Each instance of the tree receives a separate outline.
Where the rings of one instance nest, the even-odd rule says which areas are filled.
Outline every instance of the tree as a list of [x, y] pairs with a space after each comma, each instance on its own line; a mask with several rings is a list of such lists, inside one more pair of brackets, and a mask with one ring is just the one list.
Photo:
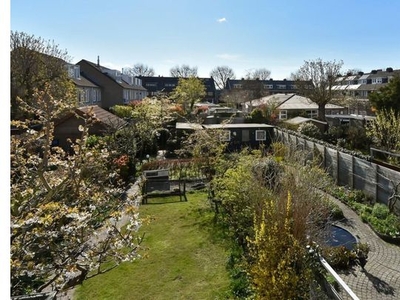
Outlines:
[[368, 97], [373, 107], [377, 110], [388, 110], [392, 109], [396, 112], [400, 112], [400, 76], [396, 74], [387, 84], [376, 91], [372, 92]]
[[262, 68], [258, 69], [248, 70], [245, 77], [247, 79], [253, 79], [266, 80], [270, 78], [271, 72], [272, 71], [265, 69], [267, 68]]
[[334, 96], [334, 91], [332, 88], [335, 84], [336, 77], [340, 74], [340, 70], [343, 64], [343, 61], [324, 61], [319, 58], [315, 60], [305, 61], [304, 63], [296, 73], [292, 74], [292, 76], [296, 81], [296, 85], [298, 89], [298, 93], [303, 96], [307, 97], [318, 105], [318, 119], [325, 121], [325, 105], [333, 101], [332, 100]]
[[245, 91], [241, 89], [233, 89], [229, 90], [223, 90], [220, 97], [220, 102], [222, 102], [229, 106], [234, 107], [238, 109], [240, 108], [240, 105], [244, 100], [248, 93]]
[[123, 74], [125, 74], [130, 75], [135, 77], [144, 76], [154, 76], [155, 74], [155, 72], [153, 68], [148, 66], [141, 63], [137, 63], [139, 64], [135, 64], [131, 69], [131, 67], [125, 68], [123, 70]]
[[400, 151], [400, 112], [396, 112], [392, 109], [386, 111], [385, 109], [377, 112], [375, 120], [373, 120], [367, 124], [367, 134], [372, 140], [375, 145], [382, 148], [386, 151], [391, 151], [396, 152]]
[[112, 142], [116, 153], [125, 154], [129, 156], [129, 161], [132, 162], [137, 158], [141, 159], [156, 147], [158, 138], [160, 137], [160, 131], [162, 131], [164, 122], [168, 122], [171, 118], [171, 104], [169, 99], [163, 98], [156, 99], [146, 98], [140, 101], [131, 102], [128, 106], [119, 105], [112, 107], [112, 111], [119, 116], [130, 120], [129, 125], [119, 131]]
[[265, 123], [273, 125], [276, 124], [277, 120], [277, 116], [278, 114], [276, 110], [276, 104], [262, 104], [253, 110], [249, 115], [247, 119], [247, 121], [251, 122], [252, 123]]
[[268, 89], [264, 85], [262, 81], [257, 79], [241, 79], [241, 88], [236, 88], [229, 90], [224, 90], [221, 96], [221, 102], [227, 103], [228, 105], [233, 106], [239, 109], [241, 104], [246, 101], [250, 101], [261, 98], [268, 95], [269, 93]]
[[206, 89], [204, 84], [201, 79], [193, 77], [188, 78], [180, 78], [178, 84], [172, 93], [171, 98], [175, 100], [184, 107], [184, 110], [188, 113], [192, 112], [194, 104], [203, 100], [203, 99], [206, 94]]
[[[71, 143], [75, 153], [69, 155], [57, 147], [52, 147], [54, 124], [54, 118], [72, 107], [61, 98], [54, 98], [51, 92], [55, 89], [53, 80], [44, 84], [43, 90], [34, 90], [33, 96], [27, 101], [17, 98], [18, 103], [23, 110], [36, 115], [43, 127], [40, 131], [30, 130], [30, 120], [13, 121], [14, 125], [25, 132], [11, 137], [11, 229], [11, 292], [12, 296], [29, 294], [51, 290], [57, 292], [81, 283], [85, 279], [106, 272], [124, 261], [136, 259], [139, 242], [136, 238], [136, 232], [140, 224], [137, 214], [137, 206], [133, 197], [122, 198], [124, 190], [118, 179], [115, 164], [109, 159], [110, 151], [102, 146], [89, 147], [87, 143], [89, 126], [95, 122], [95, 116], [90, 112], [83, 118], [85, 123], [78, 128], [82, 133], [81, 138]], [[123, 216], [127, 226], [123, 232], [118, 223]]]
[[258, 79], [244, 79], [242, 84], [242, 88], [245, 92], [245, 96], [244, 101], [249, 101], [262, 98], [263, 97], [268, 95], [269, 93], [268, 89], [265, 87], [263, 81]]
[[182, 66], [176, 66], [170, 69], [170, 75], [173, 77], [179, 77], [183, 78], [196, 77], [197, 75], [197, 67], [194, 67], [192, 68], [188, 65], [183, 64]]
[[233, 70], [230, 67], [226, 66], [217, 66], [210, 72], [210, 76], [213, 77], [215, 83], [217, 87], [217, 89], [222, 90], [224, 89], [227, 79], [235, 79], [235, 74]]
[[183, 139], [181, 149], [175, 151], [180, 157], [189, 157], [193, 158], [200, 163], [200, 167], [203, 169], [208, 181], [212, 179], [216, 172], [217, 166], [223, 162], [223, 156], [227, 146], [227, 142], [220, 138], [224, 133], [224, 129], [208, 129], [202, 128], [196, 130]]
[[[77, 97], [68, 91], [75, 88], [67, 73], [66, 64], [70, 59], [66, 50], [62, 50], [52, 41], [47, 41], [39, 37], [22, 32], [11, 31], [10, 44], [11, 51], [10, 55], [11, 79], [11, 119], [35, 118], [31, 115], [26, 115], [27, 112], [22, 113], [17, 104], [17, 98], [19, 97], [29, 104], [33, 104], [33, 95], [35, 90], [43, 90], [47, 82], [51, 81], [52, 85], [46, 88], [52, 88], [51, 95], [59, 100], [62, 97], [65, 102], [71, 102], [76, 101]], [[71, 97], [65, 98], [66, 94]]]

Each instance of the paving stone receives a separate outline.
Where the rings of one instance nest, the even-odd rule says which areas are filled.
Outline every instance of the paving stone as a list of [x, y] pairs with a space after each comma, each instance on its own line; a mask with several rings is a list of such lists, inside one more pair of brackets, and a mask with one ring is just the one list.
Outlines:
[[[338, 224], [357, 237], [361, 243], [366, 243], [370, 246], [370, 250], [367, 263], [363, 271], [359, 265], [349, 272], [338, 272], [340, 276], [353, 291], [361, 300], [400, 299], [400, 247], [386, 242], [376, 235], [368, 225], [362, 222], [360, 217], [350, 208], [335, 198], [330, 199], [338, 204], [343, 211], [346, 221]], [[342, 299], [351, 299], [350, 297], [341, 293]]]

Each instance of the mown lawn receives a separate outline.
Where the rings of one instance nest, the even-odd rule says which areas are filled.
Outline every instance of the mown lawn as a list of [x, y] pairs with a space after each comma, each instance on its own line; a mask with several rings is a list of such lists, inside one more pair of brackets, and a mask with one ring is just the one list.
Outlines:
[[209, 208], [206, 194], [202, 192], [187, 194], [189, 202], [178, 202], [180, 197], [175, 197], [160, 199], [149, 199], [149, 204], [140, 206], [140, 216], [144, 218], [149, 217], [151, 222], [142, 226], [141, 233], [146, 233], [142, 246], [149, 248], [143, 255], [146, 257], [131, 263], [124, 263], [108, 273], [89, 279], [76, 289], [73, 299], [119, 299], [123, 300], [130, 299], [202, 299], [228, 299], [230, 279], [226, 266], [228, 253], [223, 240], [219, 238], [218, 231], [213, 230], [213, 218], [214, 214]]

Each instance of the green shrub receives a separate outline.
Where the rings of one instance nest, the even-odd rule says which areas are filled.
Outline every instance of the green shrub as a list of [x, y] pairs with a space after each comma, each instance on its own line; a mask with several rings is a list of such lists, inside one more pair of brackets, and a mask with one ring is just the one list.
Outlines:
[[400, 218], [393, 214], [389, 214], [385, 219], [378, 218], [374, 215], [370, 215], [368, 219], [369, 224], [374, 228], [374, 230], [381, 234], [393, 237], [400, 237]]
[[371, 206], [365, 205], [363, 209], [363, 212], [370, 214], [372, 213], [373, 208]]
[[340, 246], [338, 247], [329, 247], [323, 250], [323, 256], [326, 260], [333, 268], [338, 269], [347, 269], [352, 265], [355, 263], [356, 256], [355, 252], [349, 250], [345, 247], [344, 246]]
[[372, 211], [372, 215], [377, 218], [380, 219], [386, 219], [389, 214], [389, 208], [385, 205], [380, 203], [376, 203], [373, 208]]
[[298, 132], [309, 137], [317, 139], [321, 139], [322, 138], [322, 134], [320, 130], [317, 126], [312, 123], [302, 123], [298, 128], [297, 132]]
[[351, 202], [349, 203], [351, 207], [351, 208], [357, 212], [357, 214], [361, 214], [364, 210], [364, 208], [366, 205], [353, 201], [349, 201]]
[[347, 203], [347, 192], [344, 187], [333, 186], [329, 192], [331, 195], [340, 200]]
[[368, 197], [367, 196], [364, 191], [358, 190], [352, 190], [349, 194], [349, 199], [352, 201], [359, 203], [368, 203], [369, 201]]
[[336, 204], [332, 203], [331, 206], [331, 216], [333, 220], [340, 220], [344, 218], [344, 215], [342, 209]]
[[369, 214], [364, 211], [363, 211], [360, 216], [362, 221], [362, 222], [366, 223], [370, 222], [369, 221], [370, 214]]

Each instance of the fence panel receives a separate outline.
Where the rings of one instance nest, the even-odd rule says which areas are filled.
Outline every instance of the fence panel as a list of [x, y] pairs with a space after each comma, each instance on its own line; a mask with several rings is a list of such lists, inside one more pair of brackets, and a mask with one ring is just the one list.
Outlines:
[[[388, 168], [351, 155], [302, 138], [289, 133], [283, 132], [276, 128], [275, 135], [284, 143], [292, 149], [305, 149], [312, 154], [318, 153], [327, 172], [336, 180], [338, 184], [363, 191], [375, 199], [376, 202], [388, 204], [388, 199], [391, 195], [393, 186], [390, 181], [393, 181], [395, 184], [400, 182], [400, 172]], [[400, 212], [400, 201], [396, 205], [396, 210]]]
[[354, 157], [354, 188], [363, 191], [369, 195], [375, 198], [376, 190], [376, 165], [368, 161]]
[[[399, 183], [400, 181], [400, 173], [396, 171], [386, 168], [387, 167], [378, 166], [377, 169], [377, 190], [376, 188], [377, 194], [377, 202], [388, 204], [388, 199], [391, 195], [393, 187], [393, 185], [391, 181], [395, 184]], [[400, 202], [398, 202], [396, 206], [396, 210], [400, 212]]]
[[338, 160], [338, 165], [339, 163], [338, 172], [338, 184], [342, 186], [347, 186], [351, 188], [353, 187], [353, 158], [351, 155], [340, 152], [339, 151]]
[[337, 156], [337, 151], [333, 149], [325, 147], [326, 163], [325, 165], [329, 173], [336, 181], [338, 177], [337, 169], [338, 165]]

